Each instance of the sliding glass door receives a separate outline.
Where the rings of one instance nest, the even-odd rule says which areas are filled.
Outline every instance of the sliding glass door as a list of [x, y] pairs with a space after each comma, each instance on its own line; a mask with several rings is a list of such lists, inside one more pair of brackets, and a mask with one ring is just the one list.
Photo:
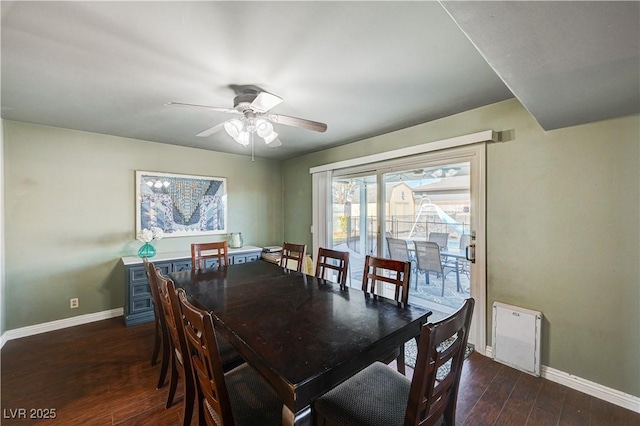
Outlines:
[[[455, 311], [467, 297], [474, 297], [478, 306], [484, 306], [486, 298], [485, 223], [485, 155], [484, 144], [433, 152], [342, 169], [333, 169], [325, 186], [330, 186], [331, 202], [325, 211], [329, 216], [322, 234], [325, 246], [350, 253], [349, 272], [346, 285], [353, 287], [361, 287], [365, 255], [392, 258], [408, 258], [412, 265], [409, 303], [425, 306], [434, 312], [433, 321]], [[484, 348], [486, 312], [482, 309], [476, 309], [469, 341]], [[424, 258], [425, 247], [437, 247], [436, 260]], [[390, 239], [405, 253], [390, 250]], [[318, 191], [325, 194], [329, 199], [329, 192]], [[387, 289], [381, 288], [383, 295]]]
[[[470, 161], [460, 161], [435, 164], [427, 160], [408, 169], [401, 165], [381, 175], [384, 188], [384, 219], [381, 226], [385, 242], [383, 256], [402, 260], [409, 259], [412, 263], [412, 277], [410, 296], [414, 301], [439, 311], [450, 313], [457, 309], [470, 294], [470, 261], [466, 259], [467, 248], [471, 243], [471, 202]], [[432, 245], [437, 243], [437, 250], [429, 250]]]

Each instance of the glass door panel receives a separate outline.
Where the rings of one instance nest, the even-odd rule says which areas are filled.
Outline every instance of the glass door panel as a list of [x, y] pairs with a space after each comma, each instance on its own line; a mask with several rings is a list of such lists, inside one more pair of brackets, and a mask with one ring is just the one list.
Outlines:
[[[410, 298], [414, 303], [423, 304], [436, 310], [449, 313], [457, 309], [470, 294], [469, 262], [464, 258], [466, 246], [470, 244], [471, 222], [470, 162], [455, 162], [437, 165], [426, 163], [418, 167], [388, 172], [382, 175], [385, 203], [382, 230], [384, 237], [384, 257], [403, 259], [409, 258], [412, 263]], [[416, 250], [415, 242], [434, 242], [438, 244], [439, 252], [424, 247]]]
[[332, 231], [331, 240], [333, 249], [350, 252], [349, 274], [346, 285], [360, 288], [361, 284], [365, 257], [368, 254], [376, 255], [377, 251], [377, 239], [378, 221], [377, 216], [378, 194], [376, 180], [376, 175], [367, 175], [363, 176], [355, 176], [334, 177], [332, 183]]

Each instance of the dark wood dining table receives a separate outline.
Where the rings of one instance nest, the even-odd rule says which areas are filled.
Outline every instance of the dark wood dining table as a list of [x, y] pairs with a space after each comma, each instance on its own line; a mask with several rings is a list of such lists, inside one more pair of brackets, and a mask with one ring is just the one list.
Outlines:
[[283, 400], [282, 423], [286, 425], [311, 424], [311, 404], [316, 398], [417, 335], [431, 312], [419, 306], [403, 305], [393, 300], [371, 296], [357, 289], [342, 287], [329, 281], [286, 269], [265, 261], [247, 263], [203, 270], [175, 272], [170, 275], [177, 287], [183, 288], [191, 301], [213, 314], [216, 330], [225, 336], [238, 350], [247, 362], [269, 382]]

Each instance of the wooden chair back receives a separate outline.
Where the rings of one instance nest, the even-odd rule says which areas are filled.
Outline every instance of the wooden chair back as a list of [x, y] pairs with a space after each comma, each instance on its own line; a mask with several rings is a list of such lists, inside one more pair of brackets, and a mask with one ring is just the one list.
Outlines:
[[[418, 351], [415, 369], [413, 375], [405, 417], [404, 425], [432, 425], [437, 424], [443, 415], [445, 425], [455, 425], [455, 416], [457, 400], [457, 396], [475, 300], [468, 297], [459, 310], [450, 316], [438, 322], [425, 324], [422, 328], [418, 345]], [[448, 374], [440, 380], [435, 379], [439, 368], [447, 362], [451, 362]]]
[[185, 321], [184, 326], [186, 340], [188, 351], [191, 355], [191, 363], [197, 387], [198, 402], [199, 424], [215, 425], [220, 424], [215, 417], [216, 414], [223, 425], [234, 423], [230, 400], [225, 382], [224, 370], [211, 314], [194, 306], [189, 302], [183, 289], [178, 289], [178, 295]]
[[167, 409], [171, 406], [174, 398], [177, 385], [177, 377], [178, 373], [182, 379], [184, 386], [184, 401], [183, 420], [185, 425], [189, 425], [191, 420], [195, 398], [195, 387], [194, 385], [190, 358], [186, 342], [183, 317], [176, 291], [175, 286], [172, 280], [163, 276], [158, 268], [156, 268], [156, 278], [158, 285], [158, 291], [173, 352], [172, 365], [173, 369], [167, 403]]
[[395, 285], [395, 300], [404, 304], [408, 303], [409, 286], [411, 265], [410, 262], [376, 257], [367, 255], [365, 261], [362, 285], [362, 290], [376, 295], [376, 283], [380, 281], [393, 284]]
[[228, 246], [226, 241], [220, 242], [205, 243], [195, 244], [191, 244], [192, 269], [201, 269], [205, 268], [205, 260], [213, 258], [217, 259], [218, 266], [224, 266], [229, 265]]
[[338, 251], [321, 247], [318, 250], [317, 260], [315, 272], [315, 276], [321, 278], [326, 278], [326, 274], [327, 270], [332, 271], [337, 271], [337, 281], [342, 287], [346, 284], [348, 264], [349, 260], [349, 253], [347, 252]]
[[280, 261], [280, 265], [284, 268], [288, 268], [289, 260], [297, 262], [296, 270], [301, 273], [304, 263], [305, 259], [306, 245], [300, 244], [296, 244], [284, 242]]

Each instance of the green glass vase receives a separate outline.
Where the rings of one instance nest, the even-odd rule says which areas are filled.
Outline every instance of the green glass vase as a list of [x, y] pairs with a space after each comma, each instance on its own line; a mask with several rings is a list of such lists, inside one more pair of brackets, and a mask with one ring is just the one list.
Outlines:
[[140, 248], [138, 252], [138, 256], [141, 258], [147, 257], [148, 258], [154, 257], [156, 253], [156, 249], [149, 243], [151, 242], [145, 242]]

